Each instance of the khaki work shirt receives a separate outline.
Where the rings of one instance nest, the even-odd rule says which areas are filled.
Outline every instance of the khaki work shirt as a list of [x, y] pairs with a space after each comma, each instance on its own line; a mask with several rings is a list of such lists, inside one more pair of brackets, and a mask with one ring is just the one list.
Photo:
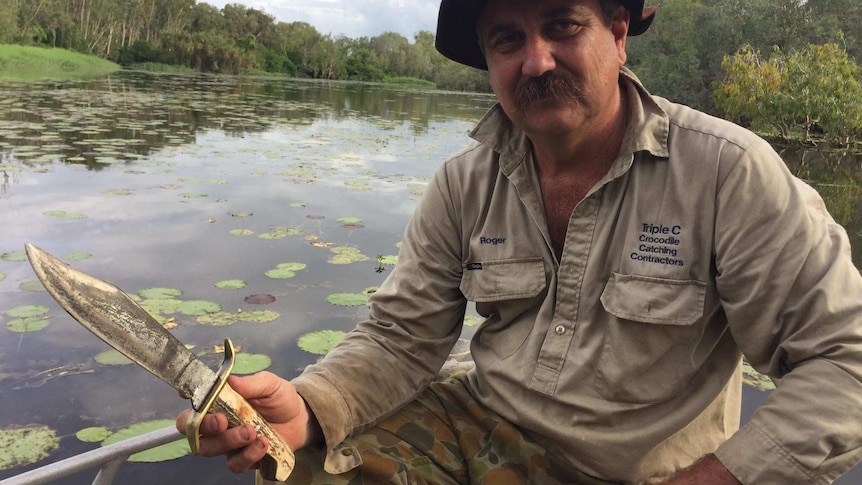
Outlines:
[[[475, 370], [467, 376], [471, 391], [478, 400], [568, 459], [574, 468], [601, 479], [635, 484], [665, 477], [711, 451], [746, 484], [827, 483], [851, 468], [862, 457], [862, 278], [851, 262], [847, 233], [828, 216], [816, 191], [796, 180], [767, 142], [738, 126], [648, 94], [631, 72], [621, 71], [621, 83], [629, 101], [629, 128], [613, 167], [571, 214], [562, 259], [557, 261], [550, 242], [530, 142], [495, 106], [470, 134], [477, 142], [441, 165], [406, 230], [396, 269], [369, 301], [370, 315], [320, 363], [309, 367], [293, 381], [321, 423], [329, 452], [325, 467], [332, 474], [359, 465], [358, 453], [350, 453], [350, 437], [417, 395], [432, 380], [459, 335], [468, 300], [485, 319], [471, 341]], [[739, 430], [741, 353], [758, 370], [781, 381], [767, 403]]]

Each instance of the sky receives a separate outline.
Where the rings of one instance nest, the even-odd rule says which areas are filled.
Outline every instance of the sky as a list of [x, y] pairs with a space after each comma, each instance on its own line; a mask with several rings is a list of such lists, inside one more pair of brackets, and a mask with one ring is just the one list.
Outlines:
[[388, 32], [397, 32], [412, 42], [415, 34], [422, 30], [435, 31], [439, 0], [199, 0], [199, 3], [208, 3], [220, 9], [228, 3], [241, 4], [247, 7], [261, 10], [275, 17], [276, 22], [287, 22], [302, 21], [310, 24], [323, 34], [330, 34], [334, 37], [341, 35], [351, 38], [372, 37]]

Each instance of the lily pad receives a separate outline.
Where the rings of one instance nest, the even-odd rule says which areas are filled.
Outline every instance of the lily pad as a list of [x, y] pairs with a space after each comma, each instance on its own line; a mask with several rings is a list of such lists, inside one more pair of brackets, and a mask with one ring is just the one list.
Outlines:
[[168, 288], [148, 288], [150, 289], [145, 289], [138, 292], [138, 295], [145, 299], [172, 299], [175, 297], [182, 295], [182, 291], [178, 289]]
[[0, 430], [0, 470], [4, 470], [19, 466], [32, 464], [48, 457], [54, 450], [58, 448], [59, 442], [56, 431], [46, 426], [31, 425], [18, 428], [4, 429]]
[[397, 255], [377, 255], [377, 260], [380, 264], [393, 266], [396, 265], [398, 259]]
[[368, 301], [368, 296], [360, 293], [335, 293], [337, 294], [332, 294], [327, 297], [327, 301], [333, 305], [344, 306], [360, 306], [365, 305]]
[[360, 252], [357, 247], [347, 246], [337, 246], [329, 249], [332, 252], [336, 254], [328, 260], [329, 263], [342, 265], [345, 264], [349, 264], [354, 262], [367, 261], [369, 258]]
[[67, 213], [66, 211], [58, 210], [43, 211], [43, 215], [54, 217], [58, 219], [67, 220], [74, 220], [83, 219], [87, 217], [86, 215], [78, 213]]
[[237, 314], [226, 312], [215, 312], [197, 316], [195, 320], [199, 323], [204, 325], [221, 326], [226, 326], [231, 325], [237, 322], [239, 318]]
[[112, 196], [127, 196], [134, 195], [134, 190], [128, 189], [113, 189], [107, 190], [102, 192], [103, 195]]
[[483, 320], [480, 316], [469, 314], [464, 316], [463, 325], [467, 327], [471, 327], [479, 325]]
[[253, 235], [254, 231], [253, 230], [245, 229], [235, 229], [230, 231], [231, 236], [232, 235], [241, 236], [246, 236]]
[[25, 251], [20, 250], [18, 251], [13, 251], [0, 254], [0, 259], [9, 262], [16, 262], [27, 261], [27, 256]]
[[191, 300], [189, 301], [183, 301], [179, 307], [176, 313], [192, 316], [197, 316], [210, 313], [214, 313], [222, 311], [222, 308], [220, 304], [211, 301], [201, 300]]
[[284, 279], [296, 277], [296, 272], [306, 269], [307, 265], [303, 263], [281, 263], [274, 269], [266, 271], [265, 275], [270, 278], [277, 279]]
[[743, 362], [743, 382], [759, 390], [764, 391], [774, 390], [776, 387], [771, 378], [757, 371], [747, 362]]
[[308, 204], [303, 202], [294, 202], [289, 204], [290, 207], [299, 208], [304, 208], [308, 206]]
[[26, 291], [37, 292], [46, 291], [45, 287], [41, 282], [37, 280], [38, 281], [30, 281], [22, 282], [19, 286], [20, 289]]
[[260, 304], [258, 305], [268, 304], [272, 303], [276, 301], [276, 297], [272, 295], [266, 294], [253, 294], [255, 295], [250, 295], [244, 298], [244, 302], [251, 304]]
[[[187, 440], [183, 439], [179, 440], [131, 455], [127, 460], [131, 462], [160, 462], [179, 458], [190, 453], [190, 451]], [[116, 443], [147, 433], [161, 429], [175, 424], [175, 420], [171, 419], [162, 419], [136, 424], [124, 429], [117, 431], [102, 442], [103, 447], [111, 444]]]
[[277, 227], [272, 231], [267, 233], [261, 234], [258, 237], [262, 239], [282, 239], [289, 236], [300, 235], [305, 234], [305, 230], [301, 228], [295, 227]]
[[303, 350], [307, 352], [319, 355], [325, 355], [341, 341], [346, 334], [342, 331], [323, 330], [306, 334], [300, 337], [297, 342], [299, 347]]
[[281, 315], [275, 311], [249, 311], [247, 312], [242, 312], [236, 315], [239, 319], [245, 322], [254, 323], [263, 323], [275, 320]]
[[183, 302], [177, 299], [147, 299], [139, 303], [141, 307], [148, 311], [150, 314], [155, 316], [161, 313], [169, 314], [178, 313], [179, 310]]
[[248, 285], [245, 281], [236, 279], [231, 280], [224, 280], [216, 283], [215, 286], [222, 289], [238, 289], [243, 288]]
[[242, 211], [231, 211], [227, 213], [232, 217], [250, 217], [254, 214], [252, 212]]
[[35, 316], [33, 317], [17, 318], [6, 323], [6, 328], [11, 331], [19, 333], [35, 332], [46, 328], [49, 324], [49, 320], [42, 317]]
[[23, 318], [39, 316], [48, 313], [49, 310], [47, 306], [41, 305], [27, 305], [25, 306], [19, 306], [5, 312], [8, 317], [17, 318]]
[[76, 437], [81, 441], [86, 442], [99, 442], [104, 440], [109, 437], [112, 433], [110, 430], [104, 427], [89, 427], [80, 430], [76, 433]]
[[133, 362], [115, 349], [108, 349], [96, 355], [94, 359], [101, 364], [114, 366], [123, 365], [128, 365], [133, 364]]
[[66, 261], [79, 261], [88, 259], [92, 258], [92, 254], [83, 252], [77, 252], [73, 253], [69, 253], [62, 255], [62, 259]]
[[272, 363], [271, 358], [262, 354], [254, 354], [238, 353], [235, 358], [236, 358], [232, 374], [251, 374], [259, 372], [270, 367]]
[[0, 272], [0, 281], [4, 280], [6, 277], [6, 275], [4, 273]]

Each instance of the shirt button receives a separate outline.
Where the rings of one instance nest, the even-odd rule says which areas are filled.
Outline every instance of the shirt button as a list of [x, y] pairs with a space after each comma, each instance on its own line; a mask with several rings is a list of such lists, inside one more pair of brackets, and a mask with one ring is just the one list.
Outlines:
[[566, 331], [566, 327], [562, 325], [557, 325], [555, 328], [555, 332], [559, 335], [563, 335]]
[[341, 452], [343, 456], [352, 456], [353, 452], [354, 451], [350, 448], [343, 448]]

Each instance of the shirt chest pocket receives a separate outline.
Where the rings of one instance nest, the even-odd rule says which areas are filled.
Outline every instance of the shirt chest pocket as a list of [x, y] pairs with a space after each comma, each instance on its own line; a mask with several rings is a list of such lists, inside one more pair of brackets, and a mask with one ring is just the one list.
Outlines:
[[511, 356], [524, 342], [533, 326], [534, 319], [520, 318], [531, 308], [539, 305], [542, 299], [539, 295], [547, 291], [547, 283], [544, 263], [541, 257], [524, 258], [479, 262], [465, 264], [460, 289], [467, 299], [476, 303], [477, 312], [487, 318], [474, 336], [474, 340], [494, 353], [501, 359]]
[[706, 283], [694, 280], [679, 280], [613, 273], [601, 296], [601, 303], [608, 314], [595, 382], [597, 392], [608, 400], [632, 403], [651, 403], [666, 400], [684, 388], [696, 370], [694, 353], [703, 330], [697, 323], [703, 317]]

